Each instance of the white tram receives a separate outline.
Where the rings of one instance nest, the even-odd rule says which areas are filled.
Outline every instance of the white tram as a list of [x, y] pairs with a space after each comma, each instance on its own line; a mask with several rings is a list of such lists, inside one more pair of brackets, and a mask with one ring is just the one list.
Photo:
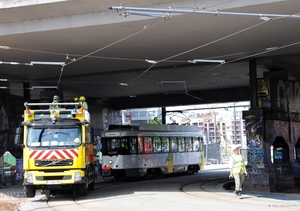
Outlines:
[[141, 124], [137, 126], [110, 125], [108, 130], [102, 133], [102, 176], [108, 177], [112, 176], [119, 180], [132, 177], [140, 177], [151, 178], [174, 173], [185, 173], [192, 174], [198, 172], [204, 157], [203, 150], [203, 136], [198, 127], [196, 126], [170, 125], [152, 124]]

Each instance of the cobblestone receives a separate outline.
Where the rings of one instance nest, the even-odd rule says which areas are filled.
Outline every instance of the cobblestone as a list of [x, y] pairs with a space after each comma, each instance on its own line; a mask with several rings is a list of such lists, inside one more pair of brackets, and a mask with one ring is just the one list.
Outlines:
[[2, 188], [0, 190], [0, 211], [16, 211], [20, 210], [21, 203], [25, 202], [27, 198], [25, 197], [25, 193], [19, 190], [23, 190], [19, 187], [15, 186], [10, 186], [12, 187]]

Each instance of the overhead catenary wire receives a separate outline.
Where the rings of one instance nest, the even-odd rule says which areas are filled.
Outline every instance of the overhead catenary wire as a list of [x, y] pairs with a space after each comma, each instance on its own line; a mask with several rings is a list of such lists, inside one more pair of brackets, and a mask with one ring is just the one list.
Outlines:
[[69, 65], [80, 60], [89, 56], [98, 52], [114, 45], [121, 42], [134, 36], [142, 32], [152, 26], [153, 24], [149, 25], [147, 26], [149, 27], [144, 27], [144, 28], [132, 34], [121, 39], [106, 46], [96, 50], [90, 53], [78, 58], [77, 59], [70, 62], [66, 64], [61, 68], [61, 72], [59, 78], [57, 86], [58, 87], [63, 73], [64, 67], [65, 66]]
[[[59, 77], [57, 85], [58, 88], [63, 74], [64, 68], [64, 67], [69, 65], [82, 59], [90, 56], [100, 51], [112, 46], [116, 44], [132, 37], [140, 33], [149, 28], [162, 22], [161, 20], [159, 23], [153, 24], [154, 22], [146, 26], [142, 29], [128, 36], [117, 41], [106, 46], [96, 50], [92, 52], [80, 57], [75, 60], [73, 60], [67, 63], [63, 66], [62, 66]], [[231, 1], [227, 1], [225, 3], [229, 2]], [[157, 19], [155, 20], [158, 20], [158, 16]]]
[[[253, 58], [259, 55], [265, 54], [270, 52], [275, 51], [289, 47], [300, 44], [300, 41], [297, 41], [295, 42], [281, 46], [277, 46], [276, 48], [269, 49], [265, 49], [265, 51], [263, 51], [256, 53], [245, 56], [235, 59], [226, 61], [226, 65], [227, 64], [243, 60], [249, 58]], [[197, 76], [196, 76], [192, 79], [195, 80], [204, 75], [218, 68], [224, 64], [219, 64], [214, 67], [202, 73]], [[194, 88], [199, 86], [194, 86], [190, 88]]]
[[[158, 61], [154, 64], [153, 64], [149, 67], [142, 73], [137, 77], [130, 81], [130, 83], [128, 83], [128, 85], [132, 83], [146, 73], [156, 65], [162, 62], [188, 53], [202, 48], [220, 41], [224, 40], [228, 38], [236, 35], [249, 30], [256, 27], [260, 26], [260, 25], [268, 23], [268, 21], [264, 21], [254, 25], [238, 31], [223, 37], [210, 42], [196, 47], [191, 49], [174, 55]], [[226, 62], [216, 66], [216, 67], [206, 72], [206, 73], [221, 66], [226, 64]], [[273, 20], [283, 19], [281, 18], [286, 18], [285, 16], [283, 17], [279, 17]], [[273, 51], [278, 50], [276, 47]], [[268, 51], [266, 52], [271, 52], [269, 51]], [[298, 12], [297, 14], [299, 14]]]

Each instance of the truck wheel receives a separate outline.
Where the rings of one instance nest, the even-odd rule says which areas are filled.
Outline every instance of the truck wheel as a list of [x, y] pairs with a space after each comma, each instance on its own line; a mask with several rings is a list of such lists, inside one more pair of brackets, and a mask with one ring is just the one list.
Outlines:
[[36, 191], [36, 189], [32, 186], [24, 186], [25, 194], [27, 198], [31, 198], [35, 197]]
[[80, 184], [78, 189], [79, 195], [84, 196], [86, 196], [88, 192], [88, 184], [87, 183], [85, 184]]
[[95, 179], [93, 182], [89, 184], [88, 189], [89, 190], [94, 190], [95, 186]]

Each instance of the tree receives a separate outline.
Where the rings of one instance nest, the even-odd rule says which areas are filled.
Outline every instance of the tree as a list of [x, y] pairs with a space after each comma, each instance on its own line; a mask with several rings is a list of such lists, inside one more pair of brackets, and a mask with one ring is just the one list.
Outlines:
[[158, 119], [158, 117], [154, 117], [154, 118], [150, 120], [150, 124], [161, 124], [161, 120]]

